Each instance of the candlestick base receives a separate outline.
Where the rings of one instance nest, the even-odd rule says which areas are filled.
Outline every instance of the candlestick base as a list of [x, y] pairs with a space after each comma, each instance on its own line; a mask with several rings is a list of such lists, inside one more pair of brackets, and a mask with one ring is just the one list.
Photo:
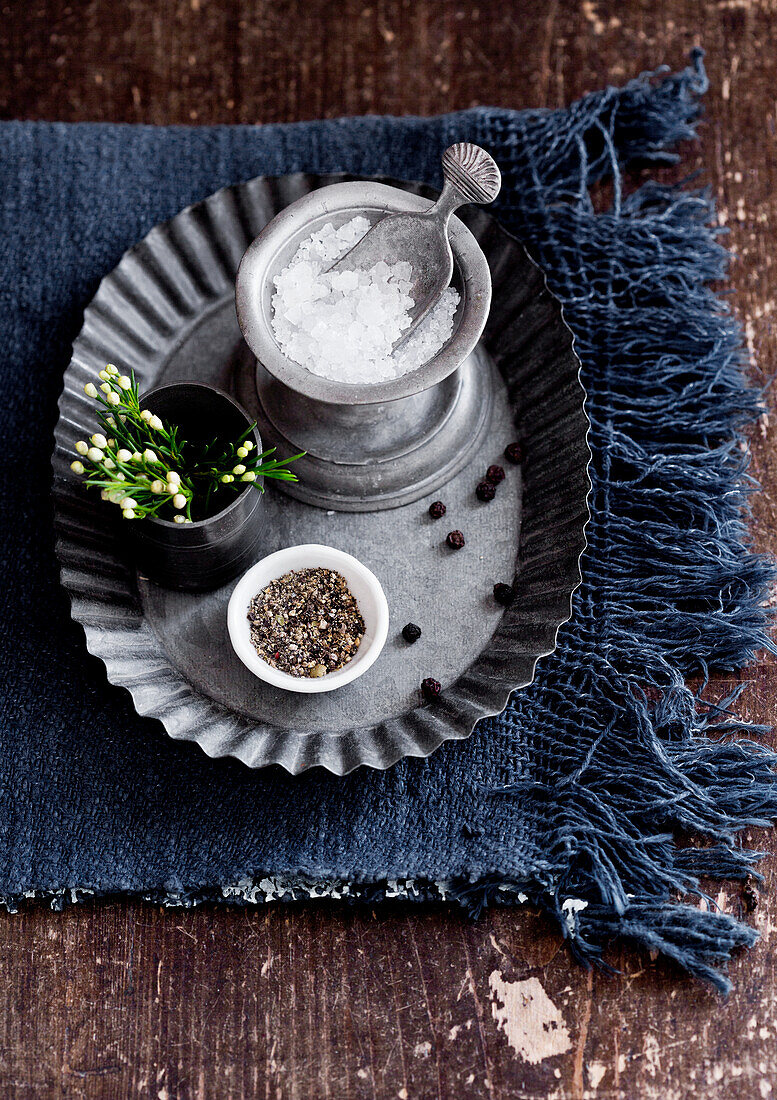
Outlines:
[[490, 428], [494, 411], [494, 393], [501, 381], [487, 351], [479, 344], [455, 372], [433, 387], [402, 399], [374, 404], [335, 405], [317, 401], [287, 387], [256, 362], [255, 381], [245, 369], [237, 373], [237, 397], [257, 421], [265, 446], [277, 446], [280, 456], [305, 451], [305, 456], [293, 464], [299, 482], [276, 482], [278, 488], [294, 498], [329, 510], [363, 512], [395, 508], [429, 495], [455, 476], [482, 442]]

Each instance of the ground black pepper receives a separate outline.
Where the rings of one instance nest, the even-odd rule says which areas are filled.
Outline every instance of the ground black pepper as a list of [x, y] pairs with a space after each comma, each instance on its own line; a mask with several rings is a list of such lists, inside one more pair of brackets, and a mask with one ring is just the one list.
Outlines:
[[247, 616], [251, 626], [251, 640], [259, 655], [271, 665], [293, 676], [318, 678], [344, 666], [356, 655], [365, 631], [365, 625], [356, 600], [348, 587], [344, 577], [336, 571], [322, 568], [311, 568], [290, 572], [272, 581], [251, 600]]

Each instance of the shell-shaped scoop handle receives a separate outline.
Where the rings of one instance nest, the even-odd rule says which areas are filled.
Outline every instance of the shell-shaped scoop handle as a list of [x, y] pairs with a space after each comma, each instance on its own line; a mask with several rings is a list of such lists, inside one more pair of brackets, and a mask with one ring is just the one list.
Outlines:
[[452, 145], [445, 150], [442, 157], [442, 167], [445, 180], [455, 189], [463, 202], [472, 202], [482, 204], [490, 203], [497, 197], [501, 186], [501, 173], [495, 161], [484, 149], [475, 144], [466, 142]]

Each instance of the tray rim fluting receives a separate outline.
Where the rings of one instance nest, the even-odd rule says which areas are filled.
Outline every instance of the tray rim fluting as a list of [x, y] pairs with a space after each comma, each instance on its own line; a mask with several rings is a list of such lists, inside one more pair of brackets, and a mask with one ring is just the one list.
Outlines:
[[[158, 718], [173, 739], [194, 741], [211, 757], [233, 756], [253, 768], [276, 763], [295, 775], [317, 765], [341, 776], [362, 765], [384, 770], [406, 756], [425, 757], [446, 741], [466, 739], [480, 720], [501, 713], [512, 692], [531, 683], [538, 659], [554, 651], [561, 626], [571, 617], [573, 595], [581, 582], [580, 559], [585, 550], [590, 491], [588, 431], [584, 392], [572, 334], [544, 276], [522, 246], [481, 209], [462, 217], [484, 247], [492, 267], [495, 295], [484, 339], [502, 372], [513, 402], [520, 399], [526, 451], [516, 602], [506, 613], [486, 649], [433, 706], [421, 706], [368, 728], [329, 733], [289, 730], [245, 718], [196, 691], [175, 667], [143, 616], [131, 566], [99, 525], [95, 507], [69, 470], [73, 437], [83, 431], [91, 408], [82, 386], [114, 356], [146, 376], [146, 385], [158, 384], [157, 337], [167, 342], [182, 318], [190, 325], [228, 293], [243, 252], [265, 221], [308, 189], [361, 177], [296, 175], [259, 177], [226, 187], [155, 227], [105, 276], [87, 309], [63, 381], [53, 455], [56, 544], [62, 583], [70, 598], [72, 618], [84, 628], [88, 650], [104, 663], [109, 681], [128, 690], [139, 715]], [[378, 177], [376, 181], [422, 194], [435, 194], [422, 184]], [[121, 346], [104, 357], [116, 332]], [[198, 251], [214, 259], [207, 265], [199, 265]], [[165, 272], [165, 263], [178, 265], [174, 273]]]

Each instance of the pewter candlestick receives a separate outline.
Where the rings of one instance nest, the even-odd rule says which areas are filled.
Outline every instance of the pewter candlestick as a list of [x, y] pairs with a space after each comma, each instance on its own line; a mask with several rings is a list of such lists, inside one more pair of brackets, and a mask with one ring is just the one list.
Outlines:
[[301, 242], [328, 222], [338, 227], [360, 214], [375, 224], [391, 213], [426, 213], [435, 203], [417, 193], [369, 180], [326, 185], [303, 195], [277, 215], [250, 245], [241, 261], [236, 283], [236, 312], [245, 341], [256, 358], [255, 376], [243, 369], [237, 372], [238, 398], [256, 417], [265, 446], [277, 446], [282, 454], [308, 452], [295, 466], [300, 481], [277, 486], [283, 492], [320, 507], [345, 511], [370, 511], [396, 507], [432, 493], [462, 469], [489, 429], [497, 383], [495, 369], [479, 340], [488, 317], [491, 298], [491, 280], [488, 263], [472, 233], [453, 215], [448, 223], [454, 270], [452, 282], [461, 296], [450, 339], [431, 360], [403, 376], [381, 383], [347, 384], [319, 376], [287, 358], [278, 347], [272, 328], [273, 279], [289, 262]]

